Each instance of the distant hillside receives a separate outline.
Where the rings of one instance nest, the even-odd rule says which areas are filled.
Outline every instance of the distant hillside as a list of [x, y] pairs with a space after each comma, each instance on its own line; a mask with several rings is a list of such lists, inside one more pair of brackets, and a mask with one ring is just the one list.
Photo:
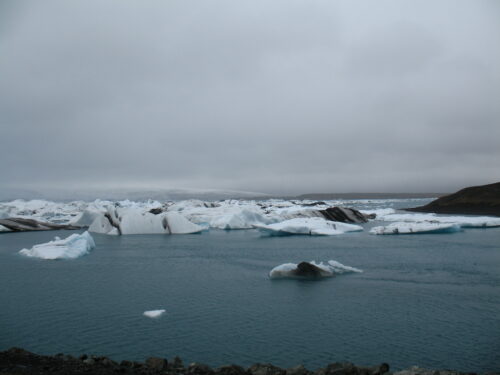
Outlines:
[[444, 196], [437, 199], [424, 206], [406, 209], [409, 211], [454, 214], [489, 215], [500, 216], [500, 182], [491, 184], [465, 188], [453, 194]]
[[433, 198], [440, 197], [444, 195], [443, 193], [310, 193], [292, 197], [295, 199], [328, 200], [343, 199], [398, 199], [421, 198]]

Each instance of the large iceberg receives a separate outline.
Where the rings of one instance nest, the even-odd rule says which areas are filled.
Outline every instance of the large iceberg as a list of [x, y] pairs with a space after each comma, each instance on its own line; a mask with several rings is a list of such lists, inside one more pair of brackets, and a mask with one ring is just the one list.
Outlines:
[[213, 203], [197, 201], [186, 201], [176, 203], [168, 207], [168, 212], [179, 212], [189, 220], [194, 223], [216, 229], [252, 229], [254, 224], [266, 224], [276, 221], [266, 216], [261, 207], [252, 201], [245, 202], [235, 201], [228, 201]]
[[87, 231], [81, 234], [73, 234], [63, 240], [55, 236], [55, 240], [46, 243], [35, 245], [30, 249], [22, 249], [19, 253], [25, 256], [49, 260], [62, 259], [74, 259], [89, 253], [95, 247], [95, 243], [91, 235]]
[[213, 217], [209, 222], [209, 226], [212, 228], [223, 229], [251, 229], [255, 225], [264, 224], [270, 221], [266, 219], [259, 213], [246, 209], [242, 209], [237, 212], [229, 213]]
[[300, 235], [339, 235], [348, 232], [363, 231], [362, 227], [358, 225], [329, 221], [322, 218], [316, 217], [310, 218], [297, 218], [267, 225], [254, 225], [255, 228], [259, 229], [262, 233], [270, 235], [291, 235], [295, 234]]
[[302, 262], [298, 264], [292, 263], [286, 263], [278, 266], [272, 269], [269, 274], [270, 278], [274, 279], [281, 278], [317, 278], [332, 277], [338, 274], [350, 273], [354, 272], [359, 273], [363, 272], [360, 269], [344, 265], [334, 260], [330, 260], [326, 264], [322, 262], [318, 263], [314, 261], [308, 262]]
[[421, 222], [395, 222], [397, 223], [392, 223], [386, 226], [381, 226], [373, 227], [370, 231], [371, 234], [382, 235], [409, 234], [442, 233], [451, 233], [460, 231], [461, 227], [457, 224], [451, 223], [443, 223]]
[[182, 215], [176, 212], [164, 212], [157, 215], [137, 209], [129, 208], [119, 208], [109, 207], [107, 212], [99, 214], [88, 229], [92, 232], [113, 235], [138, 234], [181, 234], [198, 233], [204, 230], [204, 227], [191, 222]]

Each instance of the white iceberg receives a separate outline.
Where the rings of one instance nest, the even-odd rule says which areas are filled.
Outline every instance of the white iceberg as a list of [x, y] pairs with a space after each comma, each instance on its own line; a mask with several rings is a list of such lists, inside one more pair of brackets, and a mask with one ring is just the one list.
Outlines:
[[254, 225], [254, 228], [258, 229], [263, 233], [270, 235], [291, 235], [295, 234], [306, 235], [337, 235], [349, 232], [363, 231], [362, 226], [350, 224], [330, 221], [320, 218], [314, 217], [312, 218], [297, 218], [267, 225]]
[[101, 213], [94, 221], [88, 229], [92, 232], [113, 235], [140, 234], [180, 234], [199, 233], [206, 228], [191, 222], [182, 215], [176, 212], [166, 212], [156, 215], [148, 212], [144, 212], [140, 209], [134, 208], [117, 208], [109, 207], [106, 213]]
[[229, 230], [230, 229], [251, 229], [254, 225], [265, 224], [269, 223], [269, 220], [265, 219], [262, 215], [254, 211], [247, 209], [241, 209], [236, 212], [228, 213], [213, 217], [209, 222], [209, 226], [213, 228]]
[[393, 222], [425, 223], [439, 223], [456, 224], [463, 228], [487, 228], [500, 226], [500, 218], [496, 217], [482, 216], [455, 216], [437, 215], [433, 213], [391, 213], [390, 211], [384, 212], [379, 211], [377, 215], [377, 220]]
[[146, 311], [142, 314], [146, 317], [155, 319], [158, 318], [159, 318], [167, 311], [163, 309], [157, 309], [159, 310], [154, 310]]
[[80, 213], [69, 222], [69, 224], [76, 226], [85, 227], [89, 227], [100, 215], [101, 217], [101, 211], [86, 209]]
[[420, 222], [395, 222], [397, 223], [392, 223], [386, 226], [381, 226], [373, 227], [370, 231], [371, 234], [382, 235], [411, 234], [440, 233], [452, 233], [460, 231], [461, 229], [460, 225], [452, 223], [442, 223]]
[[95, 247], [95, 243], [91, 235], [87, 231], [81, 234], [73, 234], [63, 240], [55, 236], [55, 240], [46, 243], [35, 245], [30, 249], [24, 249], [18, 252], [25, 256], [49, 260], [62, 259], [74, 259], [89, 253]]
[[[359, 273], [364, 272], [360, 269], [344, 265], [334, 260], [330, 260], [325, 265], [323, 262], [317, 263], [314, 260], [308, 263], [317, 268], [320, 274], [316, 277], [332, 277], [337, 274], [352, 273]], [[298, 274], [298, 264], [292, 263], [285, 263], [274, 268], [269, 272], [269, 277], [273, 279], [282, 278], [300, 278], [305, 277]]]

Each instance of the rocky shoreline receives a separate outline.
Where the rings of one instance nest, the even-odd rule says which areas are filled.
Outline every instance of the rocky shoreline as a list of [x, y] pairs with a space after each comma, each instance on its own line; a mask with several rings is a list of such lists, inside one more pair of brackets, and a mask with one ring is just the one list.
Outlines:
[[116, 362], [106, 357], [85, 354], [77, 357], [60, 353], [55, 355], [38, 355], [19, 348], [12, 348], [0, 353], [0, 375], [52, 374], [68, 375], [87, 374], [105, 375], [110, 374], [131, 374], [154, 375], [160, 374], [171, 375], [467, 375], [474, 374], [448, 370], [431, 370], [415, 367], [392, 373], [388, 364], [384, 363], [371, 367], [365, 367], [357, 366], [351, 363], [333, 363], [313, 371], [307, 369], [301, 365], [286, 369], [277, 367], [270, 364], [255, 364], [246, 369], [237, 365], [228, 365], [214, 368], [198, 363], [192, 363], [185, 366], [180, 358], [176, 357], [171, 360], [157, 357], [149, 357], [145, 362], [127, 361]]

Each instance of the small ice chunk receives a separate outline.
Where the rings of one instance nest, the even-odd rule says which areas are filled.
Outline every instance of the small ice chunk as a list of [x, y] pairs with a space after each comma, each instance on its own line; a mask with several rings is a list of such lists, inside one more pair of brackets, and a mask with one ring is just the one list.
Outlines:
[[95, 248], [95, 243], [91, 235], [87, 231], [81, 234], [73, 234], [63, 240], [56, 236], [54, 240], [46, 243], [35, 245], [30, 249], [24, 249], [18, 252], [25, 256], [49, 260], [62, 259], [74, 259], [89, 253], [89, 251]]
[[142, 314], [146, 317], [154, 319], [160, 318], [166, 311], [167, 310], [161, 309], [157, 309], [159, 310], [154, 310], [146, 311]]

